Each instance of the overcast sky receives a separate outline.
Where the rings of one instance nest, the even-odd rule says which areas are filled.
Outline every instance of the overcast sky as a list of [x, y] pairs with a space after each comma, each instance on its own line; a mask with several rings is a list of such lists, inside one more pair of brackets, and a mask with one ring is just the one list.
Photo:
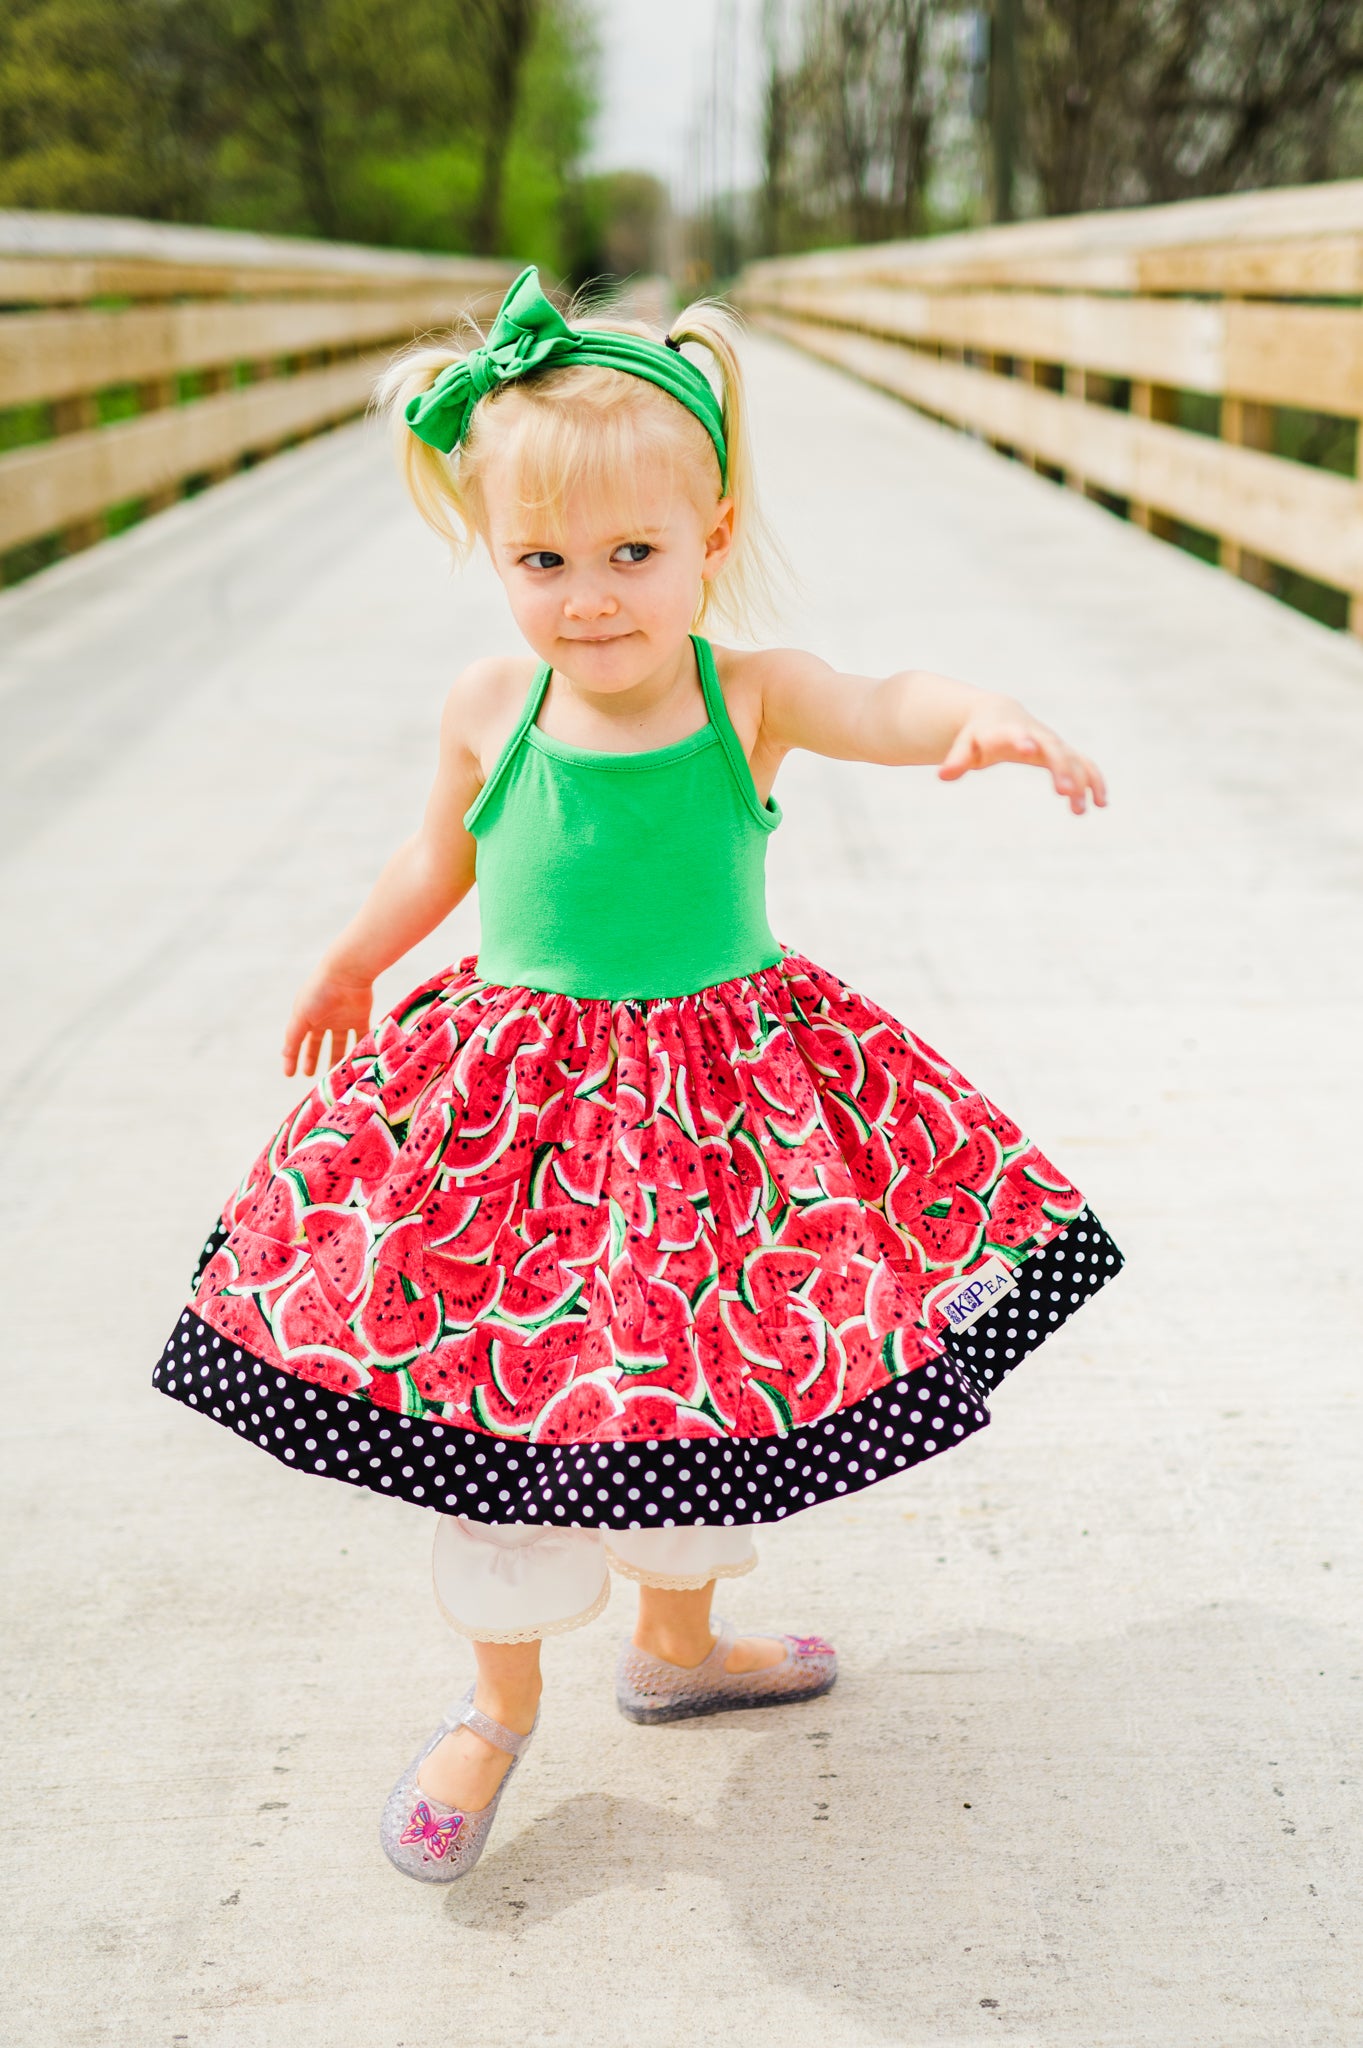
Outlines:
[[650, 170], [678, 189], [684, 176], [687, 132], [695, 128], [707, 98], [716, 37], [726, 6], [736, 10], [738, 56], [735, 182], [745, 186], [755, 181], [757, 171], [756, 102], [758, 77], [755, 30], [760, 0], [594, 0], [601, 42], [603, 101], [591, 162], [595, 169], [633, 168]]

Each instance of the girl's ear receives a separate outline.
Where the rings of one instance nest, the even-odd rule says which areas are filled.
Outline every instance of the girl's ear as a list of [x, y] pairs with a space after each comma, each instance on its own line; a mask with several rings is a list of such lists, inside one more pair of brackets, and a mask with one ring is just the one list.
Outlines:
[[702, 567], [703, 580], [710, 581], [724, 567], [733, 551], [735, 536], [735, 500], [726, 496], [717, 506], [705, 544], [705, 555]]

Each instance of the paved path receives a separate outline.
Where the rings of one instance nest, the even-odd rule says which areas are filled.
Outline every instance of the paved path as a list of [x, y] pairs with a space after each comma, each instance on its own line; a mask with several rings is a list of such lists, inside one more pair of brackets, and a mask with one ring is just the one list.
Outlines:
[[[4, 1850], [5, 2044], [201, 2048], [686, 2048], [741, 2039], [746, 2047], [1351, 2048], [1363, 2035], [1357, 1956], [1359, 1644], [1358, 1394], [1363, 652], [830, 372], [754, 344], [768, 490], [804, 595], [790, 636], [875, 673], [911, 660], [1014, 686], [1107, 764], [1112, 811], [1077, 823], [1021, 769], [948, 790], [926, 774], [794, 762], [774, 856], [778, 928], [940, 1043], [1077, 1175], [1130, 1256], [1129, 1271], [999, 1395], [995, 1426], [950, 1456], [764, 1540], [764, 1569], [725, 1598], [740, 1621], [829, 1630], [846, 1660], [837, 1694], [810, 1710], [649, 1732], [614, 1718], [608, 1666], [630, 1602], [552, 1647], [544, 1729], [477, 1877], [448, 1894], [403, 1884], [379, 1857], [374, 1822], [387, 1784], [467, 1667], [428, 1599], [426, 1518], [343, 1487], [301, 1481], [148, 1389], [192, 1254], [225, 1189], [292, 1095], [274, 1055], [291, 987], [413, 817], [429, 773], [438, 700], [453, 663], [507, 641], [487, 575], [449, 583], [365, 429], [311, 445], [5, 597], [3, 1100], [6, 1643], [18, 1716]], [[391, 993], [473, 942], [469, 910], [386, 985]]]

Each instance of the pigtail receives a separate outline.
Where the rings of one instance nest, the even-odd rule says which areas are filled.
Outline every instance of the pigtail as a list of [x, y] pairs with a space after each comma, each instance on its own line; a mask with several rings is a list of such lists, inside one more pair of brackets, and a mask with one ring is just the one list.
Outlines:
[[404, 417], [407, 403], [428, 391], [445, 370], [462, 359], [468, 351], [453, 333], [437, 342], [421, 341], [396, 354], [375, 383], [369, 410], [388, 421], [399, 472], [422, 518], [448, 544], [457, 563], [466, 560], [477, 536], [460, 488], [458, 451], [450, 457], [413, 435]]
[[672, 344], [701, 346], [708, 351], [717, 368], [728, 462], [727, 492], [735, 505], [735, 544], [729, 563], [719, 577], [705, 587], [700, 617], [713, 613], [741, 627], [777, 618], [782, 585], [790, 580], [789, 562], [764, 516], [756, 488], [746, 388], [736, 341], [742, 328], [738, 316], [722, 303], [702, 300], [687, 306], [672, 322], [667, 337]]

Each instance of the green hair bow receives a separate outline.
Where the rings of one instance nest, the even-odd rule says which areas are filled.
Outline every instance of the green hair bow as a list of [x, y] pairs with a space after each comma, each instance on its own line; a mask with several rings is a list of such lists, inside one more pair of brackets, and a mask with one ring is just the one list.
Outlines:
[[580, 364], [611, 368], [642, 378], [672, 395], [703, 424], [715, 448], [723, 487], [727, 487], [727, 457], [721, 405], [706, 377], [672, 345], [612, 330], [572, 328], [544, 295], [535, 266], [527, 266], [509, 289], [484, 344], [444, 370], [429, 389], [408, 402], [404, 415], [408, 427], [421, 440], [447, 454], [465, 439], [476, 402], [493, 390], [537, 372]]

